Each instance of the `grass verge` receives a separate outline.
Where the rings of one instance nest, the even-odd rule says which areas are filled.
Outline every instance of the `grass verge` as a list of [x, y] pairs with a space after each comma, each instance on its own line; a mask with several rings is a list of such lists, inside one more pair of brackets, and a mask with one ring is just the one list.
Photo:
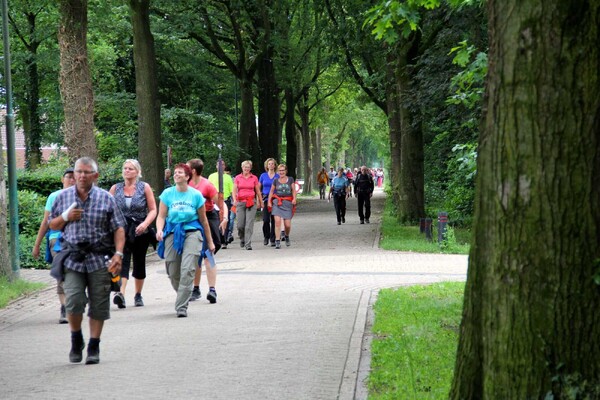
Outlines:
[[453, 373], [463, 299], [464, 283], [448, 282], [432, 284], [381, 290], [374, 306], [375, 317], [371, 350], [371, 370], [368, 382], [369, 400], [398, 399], [444, 399], [448, 397]]
[[13, 282], [9, 282], [7, 278], [0, 276], [0, 308], [4, 308], [11, 301], [21, 296], [41, 289], [45, 287], [46, 285], [42, 283], [38, 283], [28, 282], [20, 279]]
[[437, 231], [434, 233], [432, 242], [427, 241], [424, 234], [420, 233], [419, 226], [407, 226], [399, 224], [393, 214], [391, 201], [386, 200], [385, 208], [382, 216], [381, 229], [381, 236], [380, 247], [386, 250], [408, 251], [424, 253], [468, 254], [471, 235], [470, 229], [462, 228], [450, 228], [447, 240], [440, 244], [437, 241]]

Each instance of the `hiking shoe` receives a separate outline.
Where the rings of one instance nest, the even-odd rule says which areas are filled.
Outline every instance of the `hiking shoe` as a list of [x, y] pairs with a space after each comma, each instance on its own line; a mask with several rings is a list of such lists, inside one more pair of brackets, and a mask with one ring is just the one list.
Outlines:
[[72, 346], [69, 355], [69, 359], [71, 363], [78, 363], [82, 361], [82, 350], [83, 350], [85, 346], [83, 341], [83, 337], [75, 339], [72, 338], [71, 343], [72, 341]]
[[177, 317], [180, 318], [186, 318], [187, 316], [187, 310], [185, 309], [181, 309], [177, 311]]
[[243, 248], [245, 247], [245, 242], [244, 241], [240, 241], [240, 247]]
[[68, 323], [68, 321], [66, 317], [66, 309], [64, 305], [61, 305], [60, 310], [59, 324], [64, 324]]
[[337, 225], [341, 225], [341, 222], [339, 221], [338, 220]]
[[275, 241], [272, 241], [271, 243], [271, 247], [275, 247], [276, 243], [275, 245]]
[[210, 289], [207, 295], [207, 300], [212, 304], [216, 303], [217, 301], [217, 295], [216, 290], [212, 289]]
[[345, 217], [342, 217], [342, 223], [343, 223], [347, 222], [345, 221]]
[[269, 238], [265, 238], [264, 240], [264, 244], [265, 246], [269, 244]]
[[282, 241], [285, 240], [285, 232], [283, 229], [281, 232], [281, 239]]
[[222, 243], [221, 249], [227, 249], [227, 245], [225, 242], [223, 245]]
[[88, 345], [88, 348], [86, 360], [85, 364], [98, 364], [100, 360], [99, 357], [99, 345], [97, 346], [92, 346]]
[[370, 222], [368, 218], [365, 220], [368, 225]]
[[287, 247], [289, 247], [291, 244], [289, 236], [290, 235], [286, 236], [285, 241]]
[[249, 246], [246, 246], [246, 250], [252, 250], [252, 246], [251, 245], [247, 245]]
[[113, 303], [117, 305], [119, 309], [123, 309], [126, 308], [126, 304], [125, 299], [122, 293], [118, 292], [117, 292], [114, 297], [113, 299]]
[[201, 293], [199, 288], [194, 288], [193, 290], [189, 301], [195, 301], [201, 298]]
[[280, 240], [276, 240], [275, 243], [275, 249], [280, 249], [281, 247], [281, 242]]
[[143, 297], [142, 299], [141, 293], [136, 293], [134, 299], [134, 304], [137, 308], [138, 307], [144, 306]]
[[360, 224], [364, 224], [365, 223], [364, 220], [361, 219], [360, 222]]

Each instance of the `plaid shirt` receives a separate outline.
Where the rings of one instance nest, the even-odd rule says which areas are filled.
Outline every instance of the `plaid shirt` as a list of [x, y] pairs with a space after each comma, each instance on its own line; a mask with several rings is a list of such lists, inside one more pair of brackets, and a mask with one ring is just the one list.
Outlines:
[[[125, 226], [125, 219], [114, 198], [110, 193], [94, 185], [90, 191], [85, 203], [77, 195], [76, 186], [63, 190], [57, 197], [52, 207], [51, 218], [55, 218], [61, 215], [73, 202], [77, 202], [77, 208], [84, 209], [83, 218], [78, 221], [68, 221], [63, 230], [62, 238], [73, 245], [88, 243], [101, 243], [109, 247], [114, 247], [114, 231]], [[86, 257], [84, 261], [78, 262], [69, 257], [65, 261], [65, 267], [78, 272], [92, 272], [105, 267], [105, 260], [102, 254], [91, 252]]]

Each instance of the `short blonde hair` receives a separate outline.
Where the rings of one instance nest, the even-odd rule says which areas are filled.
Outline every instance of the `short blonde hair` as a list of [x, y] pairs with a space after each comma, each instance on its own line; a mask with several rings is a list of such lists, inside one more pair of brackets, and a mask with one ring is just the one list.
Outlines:
[[286, 172], [287, 175], [288, 169], [286, 165], [287, 164], [282, 164], [284, 163], [280, 164], [277, 166], [277, 170], [281, 169], [279, 168], [284, 168]]
[[246, 160], [241, 163], [242, 170], [244, 166], [250, 166], [248, 167], [252, 168], [252, 161], [248, 160]]
[[141, 178], [142, 176], [142, 169], [140, 163], [135, 159], [126, 159], [123, 164], [123, 168], [127, 163], [131, 164], [138, 173], [138, 178]]
[[265, 171], [268, 171], [268, 163], [271, 161], [273, 161], [276, 169], [277, 167], [277, 161], [273, 158], [267, 158], [264, 163], [264, 167]]

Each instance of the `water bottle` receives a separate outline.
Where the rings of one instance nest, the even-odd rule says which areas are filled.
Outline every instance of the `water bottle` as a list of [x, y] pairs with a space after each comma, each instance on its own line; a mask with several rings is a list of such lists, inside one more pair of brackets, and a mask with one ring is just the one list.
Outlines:
[[[111, 291], [118, 292], [120, 291], [120, 274], [114, 273], [110, 273], [111, 275]], [[105, 266], [108, 268], [110, 264], [110, 258], [107, 254], [104, 257], [105, 262]]]

